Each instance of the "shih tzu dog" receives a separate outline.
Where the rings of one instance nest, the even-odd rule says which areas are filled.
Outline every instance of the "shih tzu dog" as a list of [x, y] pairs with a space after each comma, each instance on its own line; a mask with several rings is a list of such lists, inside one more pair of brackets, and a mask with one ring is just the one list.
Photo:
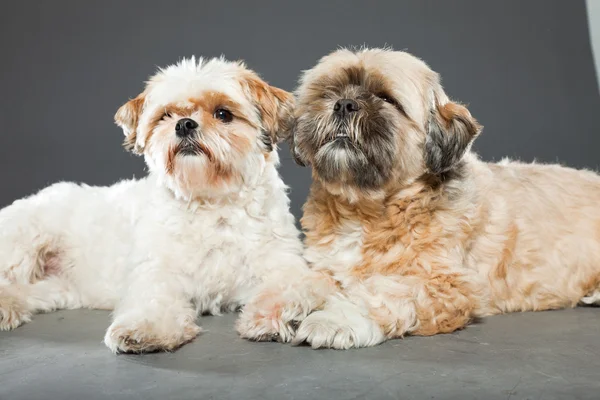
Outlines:
[[355, 51], [339, 50], [327, 56], [303, 75], [298, 91], [292, 140], [296, 161], [311, 166], [314, 180], [301, 222], [306, 234], [305, 258], [322, 277], [321, 299], [313, 302], [320, 305], [298, 325], [293, 342], [340, 349], [370, 346], [409, 334], [428, 335], [451, 332], [464, 327], [472, 318], [514, 311], [547, 310], [600, 302], [600, 177], [594, 173], [550, 165], [533, 165], [504, 161], [498, 164], [483, 163], [469, 149], [482, 128], [465, 107], [448, 99], [437, 76], [424, 62], [405, 52], [376, 49]]
[[[55, 184], [0, 211], [0, 330], [12, 329], [29, 320], [34, 312], [85, 307], [114, 310], [113, 321], [105, 334], [105, 343], [113, 352], [135, 352], [172, 350], [196, 337], [202, 329], [195, 322], [198, 314], [233, 310], [248, 302], [255, 312], [272, 315], [272, 303], [253, 297], [261, 285], [285, 295], [290, 276], [307, 270], [285, 187], [276, 170], [279, 160], [275, 150], [279, 132], [293, 106], [292, 95], [267, 84], [241, 63], [215, 59], [207, 60], [190, 58], [161, 70], [149, 80], [143, 93], [121, 107], [114, 118], [125, 134], [125, 146], [145, 158], [150, 173], [145, 179], [124, 181], [110, 187], [92, 187], [70, 183]], [[277, 337], [278, 331], [270, 327], [269, 338]]]

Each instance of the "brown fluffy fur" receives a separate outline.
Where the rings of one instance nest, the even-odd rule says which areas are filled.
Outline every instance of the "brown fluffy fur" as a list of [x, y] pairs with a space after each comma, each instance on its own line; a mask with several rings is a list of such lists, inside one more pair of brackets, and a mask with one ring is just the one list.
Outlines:
[[[448, 100], [440, 85], [438, 76], [421, 61], [406, 53], [384, 50], [338, 51], [322, 59], [318, 65], [304, 74], [297, 92], [296, 128], [291, 139], [296, 158], [313, 167], [313, 183], [301, 222], [306, 234], [306, 257], [314, 269], [334, 278], [338, 286], [335, 295], [324, 294], [326, 301], [300, 324], [294, 341], [310, 343], [314, 347], [348, 348], [368, 346], [408, 334], [427, 335], [452, 332], [467, 325], [472, 318], [513, 311], [556, 309], [600, 301], [600, 178], [594, 173], [550, 165], [532, 165], [509, 162], [486, 164], [468, 150], [481, 128], [465, 107]], [[333, 147], [339, 124], [331, 117], [333, 104], [340, 98], [354, 98], [361, 107], [347, 128], [349, 139], [357, 150], [354, 156]], [[369, 161], [360, 167], [374, 177], [368, 182], [351, 168], [362, 157]], [[388, 156], [392, 160], [378, 169], [367, 169]], [[370, 88], [375, 83], [384, 96]], [[369, 160], [369, 150], [377, 155]], [[333, 149], [324, 154], [325, 145]]]

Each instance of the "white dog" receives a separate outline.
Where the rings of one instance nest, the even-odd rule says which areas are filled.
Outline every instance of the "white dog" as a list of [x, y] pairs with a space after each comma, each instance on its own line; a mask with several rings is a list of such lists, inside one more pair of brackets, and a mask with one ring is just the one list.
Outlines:
[[[145, 179], [124, 181], [110, 187], [92, 187], [70, 183], [55, 184], [0, 211], [0, 330], [12, 329], [30, 320], [32, 313], [68, 308], [114, 309], [114, 319], [105, 336], [105, 343], [114, 352], [134, 352], [172, 350], [196, 337], [202, 329], [194, 323], [199, 313], [217, 314], [222, 310], [234, 310], [249, 301], [262, 282], [284, 296], [289, 275], [302, 276], [307, 270], [285, 187], [276, 170], [279, 160], [275, 147], [282, 122], [293, 106], [293, 98], [289, 93], [268, 85], [242, 64], [218, 59], [196, 61], [192, 58], [159, 71], [148, 83], [143, 93], [120, 108], [115, 117], [117, 124], [124, 129], [126, 147], [144, 156], [150, 172]], [[268, 316], [269, 329], [252, 326], [277, 339], [288, 328], [272, 326], [275, 296], [266, 301], [257, 300], [251, 308]]]

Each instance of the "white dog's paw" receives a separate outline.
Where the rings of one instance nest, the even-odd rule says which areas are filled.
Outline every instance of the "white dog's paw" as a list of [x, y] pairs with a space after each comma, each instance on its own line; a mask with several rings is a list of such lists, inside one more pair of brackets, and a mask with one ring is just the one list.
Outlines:
[[31, 320], [31, 311], [30, 313], [24, 301], [10, 293], [7, 293], [0, 288], [0, 331], [6, 331], [14, 329], [23, 324]]
[[385, 341], [385, 337], [380, 327], [374, 322], [356, 312], [343, 313], [338, 310], [330, 310], [326, 309], [321, 311], [317, 311], [311, 314], [300, 324], [292, 343], [296, 345], [307, 343], [314, 349], [323, 348], [344, 349], [374, 346]]
[[243, 311], [240, 315], [236, 323], [236, 330], [243, 338], [254, 341], [275, 341], [285, 343], [290, 342], [294, 335], [298, 322], [296, 321], [284, 321], [277, 317], [256, 311], [253, 312]]
[[135, 323], [121, 323], [115, 322], [107, 330], [104, 341], [107, 347], [114, 353], [138, 353], [162, 351], [172, 351], [193, 340], [202, 330], [201, 328], [194, 323], [188, 323], [181, 326], [174, 323], [172, 326], [159, 329], [155, 324], [149, 321], [143, 321]]
[[290, 342], [293, 338], [296, 330], [301, 320], [305, 318], [309, 309], [309, 305], [298, 302], [285, 302], [280, 296], [270, 297], [265, 296], [250, 303], [243, 309], [236, 323], [236, 328], [238, 332], [243, 338], [255, 341], [275, 341], [285, 343]]

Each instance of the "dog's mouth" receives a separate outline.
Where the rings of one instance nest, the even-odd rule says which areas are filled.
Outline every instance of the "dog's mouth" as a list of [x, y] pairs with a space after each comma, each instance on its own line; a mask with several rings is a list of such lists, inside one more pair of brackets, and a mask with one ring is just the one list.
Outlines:
[[208, 146], [202, 143], [194, 140], [183, 140], [177, 144], [172, 154], [176, 156], [191, 157], [205, 156], [210, 162], [214, 162], [214, 155]]
[[176, 153], [183, 156], [196, 156], [204, 154], [205, 152], [201, 146], [198, 143], [190, 141], [184, 141], [179, 144], [176, 149]]
[[346, 131], [341, 131], [341, 130], [328, 135], [326, 140], [325, 143], [340, 142], [350, 141], [352, 139]]

